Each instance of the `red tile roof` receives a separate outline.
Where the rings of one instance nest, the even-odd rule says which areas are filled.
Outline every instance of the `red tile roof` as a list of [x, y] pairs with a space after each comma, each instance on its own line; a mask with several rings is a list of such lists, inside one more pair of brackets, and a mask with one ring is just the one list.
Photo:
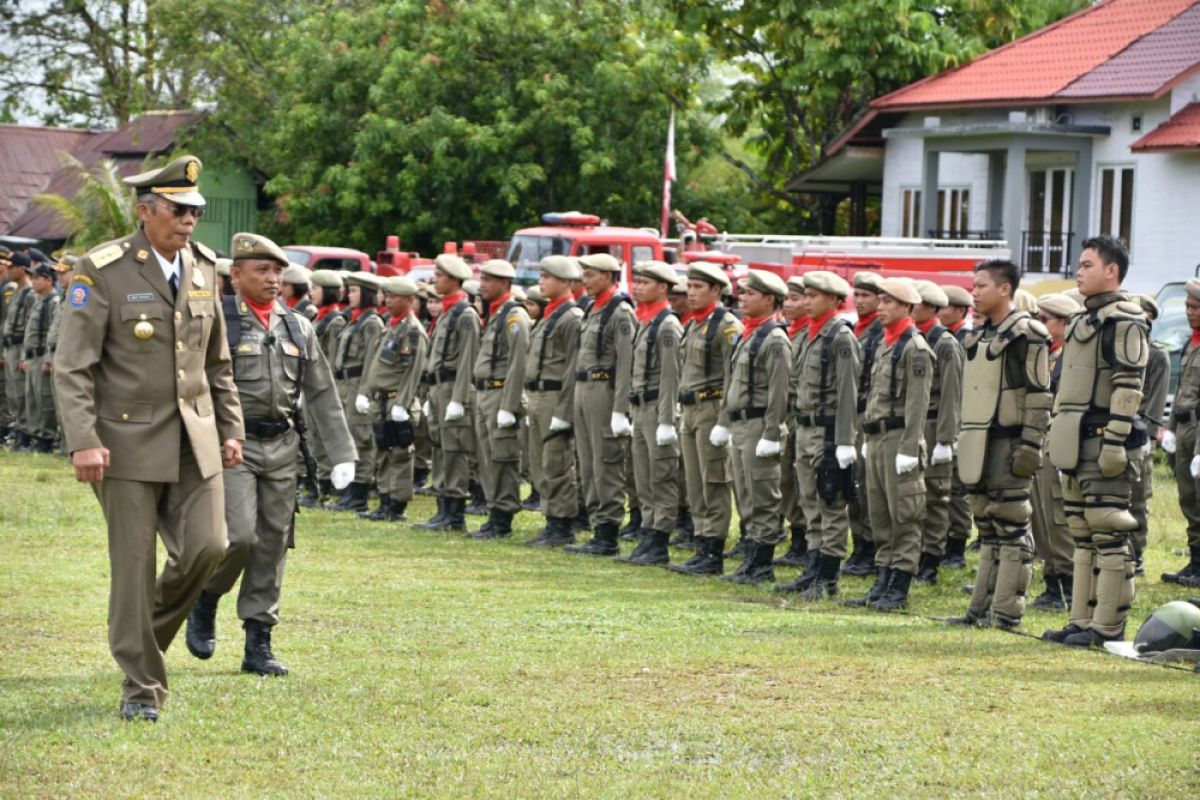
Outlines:
[[[989, 52], [962, 67], [920, 81], [873, 101], [873, 109], [884, 110], [931, 107], [1003, 105], [1016, 102], [1049, 101], [1074, 97], [1065, 93], [1067, 89], [1184, 13], [1200, 5], [1200, 0], [1106, 0], [1002, 47]], [[1170, 52], [1147, 52], [1130, 56], [1126, 66], [1138, 66], [1131, 76], [1107, 74], [1084, 86], [1085, 97], [1096, 97], [1089, 92], [1103, 86], [1115, 96], [1156, 95], [1181, 75], [1167, 65], [1182, 63], [1181, 71], [1200, 62], [1200, 40], [1187, 32], [1193, 29], [1183, 20], [1178, 36], [1164, 35], [1158, 46], [1170, 48]]]
[[74, 151], [89, 135], [88, 131], [82, 130], [6, 125], [0, 125], [0, 232], [9, 232], [12, 224], [26, 208], [34, 195], [43, 192], [53, 176], [61, 169], [60, 151]]
[[1187, 149], [1200, 149], [1200, 103], [1192, 103], [1183, 107], [1169, 119], [1134, 143], [1130, 148], [1137, 152]]

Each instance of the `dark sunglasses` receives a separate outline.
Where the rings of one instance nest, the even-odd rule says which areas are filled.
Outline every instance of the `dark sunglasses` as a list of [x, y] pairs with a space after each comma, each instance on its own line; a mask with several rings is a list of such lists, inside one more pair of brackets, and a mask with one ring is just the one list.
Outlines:
[[196, 220], [200, 220], [204, 214], [205, 208], [168, 202], [163, 202], [159, 205], [163, 205], [172, 211], [173, 215], [178, 218], [182, 218], [189, 213], [193, 214]]

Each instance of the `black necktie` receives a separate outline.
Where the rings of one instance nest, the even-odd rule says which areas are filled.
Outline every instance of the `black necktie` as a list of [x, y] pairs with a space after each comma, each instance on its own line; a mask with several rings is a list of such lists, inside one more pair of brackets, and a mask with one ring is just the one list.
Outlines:
[[172, 293], [172, 297], [173, 301], [177, 298], [178, 286], [178, 273], [174, 273], [169, 280], [169, 285]]

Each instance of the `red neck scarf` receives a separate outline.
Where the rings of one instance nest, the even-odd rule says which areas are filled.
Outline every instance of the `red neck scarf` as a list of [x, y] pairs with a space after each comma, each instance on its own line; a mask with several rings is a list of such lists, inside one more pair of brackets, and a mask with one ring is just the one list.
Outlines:
[[488, 312], [489, 319], [494, 316], [497, 312], [507, 301], [511, 299], [511, 293], [506, 293], [498, 299], [490, 304]]
[[467, 299], [466, 293], [460, 290], [442, 298], [442, 314], [437, 318], [439, 319], [448, 312], [459, 302]]
[[938, 322], [937, 317], [933, 317], [921, 323], [915, 323], [919, 332], [926, 335]]
[[692, 311], [687, 314], [682, 321], [686, 325], [690, 320], [700, 324], [704, 323], [712, 314], [715, 310], [717, 304], [714, 302], [706, 307], [697, 311]]
[[837, 312], [838, 308], [835, 308], [811, 321], [808, 334], [810, 342], [815, 341], [826, 324]]
[[775, 315], [770, 314], [765, 316], [757, 318], [748, 318], [743, 320], [744, 328], [743, 327], [742, 339], [745, 340], [749, 339], [756, 329], [760, 327], [764, 324], [773, 320]]
[[807, 330], [811, 330], [812, 319], [806, 314], [804, 314], [792, 321], [787, 330], [787, 335], [790, 341], [803, 331]]
[[411, 315], [411, 310], [408, 315], [394, 315], [390, 318], [389, 322], [389, 326], [393, 328], [397, 327], [403, 322]]
[[616, 292], [616, 286], [614, 285], [603, 291], [600, 295], [596, 296], [590, 310], [589, 314], [594, 314], [599, 312], [612, 298]]
[[859, 318], [855, 324], [854, 332], [857, 337], [861, 337], [866, 330], [874, 321], [878, 316], [878, 312], [874, 312]]
[[1190, 341], [1190, 346], [1193, 348], [1200, 346], [1200, 329], [1193, 329]]
[[658, 315], [663, 310], [668, 307], [668, 300], [664, 300], [651, 304], [639, 304], [635, 310], [635, 315], [641, 324], [646, 325]]
[[356, 307], [351, 310], [350, 324], [356, 323], [359, 319], [368, 309], [361, 307]]
[[585, 293], [584, 287], [580, 286], [572, 290], [571, 295], [574, 300], [578, 301]]
[[948, 326], [948, 330], [952, 333], [956, 334], [959, 330], [963, 328], [965, 322], [963, 319]]
[[884, 327], [884, 341], [887, 346], [894, 346], [902, 334], [907, 330], [914, 327], [914, 323], [911, 317], [905, 317], [900, 320], [892, 324]]
[[318, 307], [317, 314], [317, 319], [318, 321], [323, 319], [330, 314], [341, 310], [341, 305], [334, 303]]
[[286, 299], [285, 302], [288, 307], [294, 309], [304, 298], [301, 296], [293, 296]]
[[[1062, 341], [1055, 340], [1050, 343], [1049, 350], [1052, 353], [1062, 349], [1063, 345]], [[1194, 340], [1196, 336], [1196, 333], [1200, 333], [1200, 331], [1198, 331], [1192, 335]]]
[[542, 319], [547, 319], [560, 307], [567, 302], [573, 300], [573, 296], [570, 292], [548, 302], [542, 314]]
[[269, 330], [270, 326], [269, 323], [271, 312], [274, 307], [274, 302], [269, 302], [264, 305], [257, 304], [248, 298], [242, 297], [246, 304], [251, 310], [255, 316], [265, 329]]

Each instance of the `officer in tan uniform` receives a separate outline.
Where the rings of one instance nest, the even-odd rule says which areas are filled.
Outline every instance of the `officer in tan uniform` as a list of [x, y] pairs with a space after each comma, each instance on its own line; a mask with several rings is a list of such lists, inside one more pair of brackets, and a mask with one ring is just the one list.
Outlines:
[[53, 355], [50, 345], [50, 330], [59, 314], [59, 294], [55, 291], [56, 271], [48, 264], [41, 264], [33, 270], [31, 281], [34, 299], [24, 331], [23, 354], [20, 371], [24, 373], [25, 387], [26, 431], [29, 437], [33, 452], [52, 453], [57, 426], [51, 371]]
[[809, 329], [800, 338], [794, 364], [797, 376], [794, 409], [796, 451], [794, 470], [809, 537], [809, 550], [816, 555], [796, 581], [776, 587], [780, 591], [798, 591], [806, 601], [836, 596], [840, 566], [847, 553], [848, 516], [846, 503], [857, 490], [853, 471], [857, 462], [857, 392], [860, 379], [860, 345], [849, 324], [837, 315], [851, 288], [845, 280], [832, 272], [812, 271], [803, 276], [809, 318]]
[[924, 465], [928, 462], [923, 424], [905, 424], [926, 419], [935, 358], [924, 337], [917, 332], [910, 313], [922, 301], [911, 281], [897, 277], [882, 280], [879, 309], [883, 332], [874, 357], [870, 387], [863, 417], [865, 459], [868, 471], [866, 478], [872, 531], [875, 537], [877, 580], [868, 595], [847, 602], [885, 612], [907, 607], [910, 585], [918, 566], [925, 507]]
[[[958, 477], [957, 470], [957, 449], [956, 447], [951, 465], [951, 498], [949, 508], [949, 526], [945, 552], [939, 566], [954, 569], [966, 569], [965, 550], [974, 526], [966, 491]], [[939, 321], [961, 344], [970, 330], [967, 318], [973, 307], [972, 294], [962, 287], [955, 285], [941, 285], [949, 303], [938, 312]]]
[[1174, 454], [1174, 470], [1180, 510], [1187, 524], [1187, 540], [1190, 557], [1188, 563], [1175, 572], [1162, 573], [1162, 581], [1192, 587], [1200, 587], [1200, 494], [1192, 463], [1200, 454], [1200, 438], [1197, 434], [1200, 420], [1200, 279], [1192, 278], [1186, 284], [1185, 312], [1191, 331], [1190, 340], [1185, 343], [1181, 360], [1180, 372], [1173, 403], [1171, 417], [1163, 433], [1162, 442], [1164, 451]]
[[[336, 270], [320, 269], [313, 272], [311, 292], [316, 313], [313, 322], [315, 327], [314, 334], [327, 362], [331, 362], [335, 354], [337, 337], [347, 320], [348, 312], [344, 312], [340, 301], [343, 288], [342, 272]], [[317, 463], [318, 492], [315, 496], [306, 490], [299, 502], [302, 507], [317, 507], [334, 492], [329, 479], [332, 463], [324, 449], [319, 434], [309, 437], [310, 449]], [[307, 429], [314, 432], [314, 421], [304, 409]]]
[[265, 237], [247, 233], [234, 234], [230, 249], [233, 258], [232, 273], [237, 275], [238, 293], [221, 301], [246, 433], [243, 462], [223, 472], [229, 547], [189, 615], [185, 642], [194, 657], [208, 660], [215, 650], [215, 616], [219, 599], [242, 579], [236, 609], [246, 633], [242, 671], [262, 675], [285, 675], [289, 671], [274, 656], [271, 644], [272, 630], [279, 620], [279, 603], [289, 538], [293, 530], [297, 475], [295, 467], [300, 444], [296, 421], [301, 403], [310, 410], [328, 451], [338, 464], [333, 468], [334, 484], [345, 488], [354, 477], [355, 450], [330, 369], [308, 320], [282, 303], [280, 291], [288, 260], [281, 248]]
[[1136, 416], [1142, 400], [1143, 375], [1148, 357], [1147, 324], [1141, 307], [1119, 288], [1128, 270], [1128, 253], [1120, 242], [1104, 235], [1082, 241], [1076, 282], [1085, 299], [1085, 312], [1072, 317], [1064, 346], [1062, 375], [1050, 430], [1050, 458], [1063, 475], [1064, 506], [1075, 544], [1072, 600], [1068, 625], [1059, 631], [1047, 631], [1042, 638], [1082, 648], [1122, 639], [1129, 610], [1135, 594], [1133, 556], [1129, 540], [1138, 523], [1129, 510], [1132, 487], [1139, 465], [1138, 454], [1146, 439], [1145, 427]]
[[773, 566], [775, 547], [784, 537], [781, 501], [781, 457], [791, 366], [791, 353], [784, 326], [777, 318], [787, 291], [784, 281], [773, 273], [751, 269], [739, 285], [744, 328], [725, 367], [725, 391], [718, 424], [710, 432], [710, 443], [715, 447], [731, 446], [739, 510], [746, 523], [747, 550], [742, 565], [725, 579], [744, 584], [775, 582]]
[[372, 360], [386, 326], [378, 310], [378, 293], [383, 279], [373, 273], [351, 272], [343, 278], [348, 286], [349, 314], [334, 343], [334, 353], [331, 364], [345, 414], [357, 452], [354, 481], [350, 483], [332, 510], [358, 513], [367, 510], [370, 489], [375, 479], [376, 451], [372, 419], [369, 407], [364, 408], [357, 400], [364, 372]]
[[379, 508], [364, 517], [374, 521], [402, 521], [407, 519], [405, 511], [413, 496], [413, 449], [414, 435], [412, 419], [425, 362], [429, 337], [413, 311], [418, 287], [406, 276], [390, 276], [384, 280], [381, 287], [390, 315], [387, 328], [360, 385], [361, 393], [354, 402], [361, 407], [365, 398], [372, 419], [377, 449], [381, 456], [377, 470], [376, 481], [380, 500]]
[[525, 372], [525, 388], [527, 392], [531, 471], [547, 522], [545, 529], [526, 543], [535, 546], [553, 547], [574, 543], [573, 520], [578, 512], [578, 488], [573, 436], [576, 357], [583, 314], [574, 301], [571, 290], [573, 281], [580, 280], [582, 273], [577, 262], [564, 256], [548, 256], [540, 262], [539, 290], [547, 302], [541, 317], [531, 332]]
[[530, 320], [521, 303], [513, 297], [511, 284], [516, 272], [508, 261], [488, 260], [481, 268], [481, 293], [485, 306], [486, 316], [473, 369], [473, 383], [475, 391], [475, 435], [478, 446], [479, 476], [488, 507], [489, 519], [472, 537], [480, 539], [503, 538], [512, 535], [512, 519], [521, 509], [519, 423], [521, 414], [529, 337]]
[[[195, 184], [201, 170], [200, 160], [185, 155], [165, 167], [124, 179], [136, 190], [139, 231], [91, 251], [77, 263], [60, 328], [61, 340], [72, 344], [57, 349], [52, 374], [63, 413], [62, 425], [77, 480], [93, 484], [108, 525], [110, 568], [109, 641], [112, 654], [125, 674], [120, 712], [125, 719], [155, 720], [168, 692], [164, 654], [224, 552], [227, 543], [222, 470], [242, 463], [243, 424], [216, 288], [215, 253], [189, 239], [205, 203]], [[167, 556], [162, 572], [155, 581], [156, 534], [162, 538]]]
[[[7, 247], [0, 244], [0, 333], [6, 327], [5, 323], [7, 312], [17, 288], [15, 282], [11, 280], [9, 276], [12, 269], [12, 251]], [[4, 358], [6, 347], [0, 337], [0, 444], [4, 443], [12, 430], [12, 418], [8, 408], [6, 384], [6, 374], [8, 370]]]
[[[783, 469], [781, 491], [783, 515], [790, 528], [790, 544], [784, 554], [775, 560], [775, 566], [802, 567], [806, 569], [814, 564], [818, 556], [816, 551], [809, 552], [805, 522], [805, 512], [801, 504], [802, 492], [798, 483], [796, 470], [792, 468], [796, 459], [796, 430], [789, 424], [782, 446]], [[805, 294], [805, 276], [795, 274], [785, 281], [788, 291], [783, 306], [783, 318], [787, 325], [786, 333], [790, 344], [793, 367], [791, 371], [788, 402], [789, 415], [794, 408], [799, 372], [795, 367], [799, 352], [810, 328], [810, 320], [807, 309], [808, 299]]]
[[470, 463], [476, 446], [472, 422], [473, 396], [472, 372], [479, 346], [480, 319], [462, 285], [471, 278], [471, 268], [460, 257], [443, 253], [436, 259], [435, 286], [440, 299], [438, 316], [433, 329], [425, 378], [428, 390], [423, 410], [434, 446], [433, 483], [438, 496], [438, 510], [434, 517], [418, 526], [428, 530], [466, 531], [465, 517], [471, 472]]
[[[1139, 454], [1140, 466], [1132, 490], [1131, 511], [1139, 524], [1131, 536], [1136, 576], [1144, 576], [1144, 553], [1148, 544], [1150, 511], [1148, 505], [1153, 493], [1153, 448], [1159, 437], [1168, 391], [1171, 367], [1168, 345], [1152, 342], [1149, 350], [1143, 386], [1143, 398], [1138, 414], [1146, 428], [1147, 440]], [[1158, 305], [1152, 298], [1142, 295], [1135, 298], [1145, 313], [1148, 325], [1152, 328], [1159, 315]]]
[[926, 445], [931, 447], [929, 465], [925, 471], [926, 497], [926, 520], [922, 530], [921, 556], [916, 579], [924, 583], [937, 583], [939, 565], [945, 553], [949, 528], [954, 452], [961, 419], [962, 377], [964, 355], [960, 343], [954, 335], [940, 323], [938, 314], [949, 302], [945, 292], [930, 280], [915, 281], [922, 302], [914, 308], [913, 317], [917, 329], [925, 338], [934, 354], [934, 369], [925, 434]]
[[619, 292], [618, 282], [622, 264], [609, 253], [595, 253], [580, 258], [584, 284], [592, 301], [582, 323], [576, 363], [575, 406], [576, 445], [579, 457], [580, 477], [593, 530], [593, 540], [579, 545], [568, 545], [565, 549], [570, 552], [592, 555], [616, 556], [618, 528], [624, 516], [622, 500], [625, 482], [625, 455], [632, 429], [629, 417], [632, 373], [632, 343], [636, 321], [627, 296]]
[[678, 475], [680, 460], [677, 425], [677, 412], [682, 326], [666, 298], [676, 279], [674, 268], [662, 262], [646, 261], [634, 266], [634, 289], [638, 325], [633, 344], [631, 392], [633, 434], [631, 447], [637, 492], [642, 511], [641, 541], [629, 557], [617, 559], [636, 565], [646, 566], [668, 563], [670, 533], [677, 520], [679, 508]]
[[980, 531], [980, 560], [970, 604], [965, 614], [948, 621], [970, 625], [984, 623], [989, 613], [992, 626], [1011, 630], [1018, 627], [1024, 615], [1034, 556], [1030, 533], [1032, 481], [1042, 464], [1042, 450], [1052, 401], [1048, 358], [1049, 334], [1045, 326], [1014, 306], [1013, 298], [1019, 286], [1019, 270], [1011, 261], [991, 260], [976, 266], [974, 295], [976, 308], [987, 322], [967, 336], [964, 347], [968, 359], [964, 374], [962, 431], [959, 438], [959, 475], [968, 490], [975, 521]]
[[6, 309], [3, 324], [0, 328], [0, 342], [4, 348], [0, 352], [5, 373], [6, 407], [12, 434], [14, 451], [26, 451], [30, 449], [30, 439], [25, 400], [25, 377], [19, 368], [24, 356], [24, 338], [27, 322], [36, 297], [31, 285], [29, 274], [32, 269], [32, 263], [28, 254], [18, 252], [11, 255], [11, 266], [8, 273], [10, 284], [5, 291], [6, 295], [11, 292], [5, 304]]
[[283, 290], [281, 298], [288, 307], [311, 321], [315, 321], [318, 309], [310, 297], [312, 282], [312, 272], [299, 264], [290, 264], [283, 274]]
[[[1044, 445], [1042, 465], [1035, 475], [1032, 488], [1032, 512], [1031, 525], [1036, 556], [1042, 560], [1045, 591], [1034, 600], [1033, 605], [1038, 610], [1064, 610], [1069, 606], [1072, 588], [1073, 546], [1064, 511], [1061, 480], [1056, 469], [1050, 461]], [[1064, 294], [1058, 293], [1039, 297], [1038, 319], [1046, 328], [1049, 334], [1049, 360], [1050, 392], [1052, 397], [1056, 395], [1062, 368], [1062, 347], [1069, 318], [1081, 308], [1073, 299]]]
[[713, 428], [718, 425], [722, 399], [725, 393], [725, 365], [742, 330], [742, 324], [734, 314], [720, 303], [721, 295], [731, 289], [731, 282], [719, 265], [706, 262], [694, 262], [688, 267], [687, 278], [691, 317], [683, 336], [679, 399], [681, 410], [679, 430], [689, 505], [695, 527], [697, 554], [686, 563], [669, 567], [672, 571], [694, 575], [719, 575], [723, 573], [724, 549], [732, 517], [732, 463], [728, 446], [715, 447], [710, 440]]
[[[854, 304], [858, 317], [853, 330], [861, 345], [862, 361], [860, 384], [858, 394], [858, 412], [861, 420], [870, 390], [874, 360], [883, 332], [883, 325], [879, 318], [879, 308], [882, 291], [882, 279], [878, 274], [868, 271], [859, 271], [853, 277]], [[860, 484], [857, 499], [848, 504], [853, 544], [851, 555], [841, 568], [842, 575], [865, 576], [875, 573], [875, 540], [872, 529], [867, 482], [870, 477], [865, 458], [860, 457], [857, 468]], [[861, 454], [865, 438], [860, 425], [858, 447]]]

